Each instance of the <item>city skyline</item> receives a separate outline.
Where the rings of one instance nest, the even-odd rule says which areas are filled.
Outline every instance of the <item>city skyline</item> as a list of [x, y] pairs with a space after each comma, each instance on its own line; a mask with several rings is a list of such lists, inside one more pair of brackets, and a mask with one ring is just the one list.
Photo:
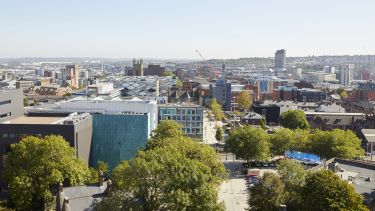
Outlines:
[[194, 50], [197, 49], [208, 59], [214, 58], [223, 59], [249, 57], [273, 57], [276, 50], [286, 48], [287, 56], [375, 54], [375, 31], [367, 24], [375, 21], [371, 9], [375, 7], [375, 2], [368, 0], [359, 2], [334, 0], [329, 2], [321, 0], [311, 2], [289, 1], [236, 1], [235, 3], [227, 1], [203, 1], [176, 2], [167, 0], [162, 2], [144, 1], [78, 1], [51, 2], [43, 0], [31, 1], [7, 1], [2, 4], [5, 9], [0, 15], [0, 47], [0, 58], [27, 57], [74, 57], [131, 58], [135, 57], [163, 59], [200, 59]]

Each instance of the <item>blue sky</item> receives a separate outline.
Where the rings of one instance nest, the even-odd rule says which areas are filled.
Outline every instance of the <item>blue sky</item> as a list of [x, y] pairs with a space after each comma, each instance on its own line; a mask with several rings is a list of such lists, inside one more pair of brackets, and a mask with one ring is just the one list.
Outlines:
[[288, 56], [348, 54], [375, 54], [375, 0], [184, 0], [120, 0], [23, 0], [0, 0], [0, 57], [105, 57], [128, 58], [138, 57], [151, 58], [198, 59], [195, 49], [199, 49], [206, 58], [227, 58], [273, 56], [276, 49], [285, 48]]

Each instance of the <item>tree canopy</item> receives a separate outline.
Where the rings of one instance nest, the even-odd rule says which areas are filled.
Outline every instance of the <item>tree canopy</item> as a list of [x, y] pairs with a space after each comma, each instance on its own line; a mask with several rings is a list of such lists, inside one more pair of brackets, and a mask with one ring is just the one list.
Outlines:
[[222, 127], [217, 127], [215, 135], [215, 137], [218, 142], [222, 141], [223, 137], [223, 132], [224, 134]]
[[216, 120], [220, 121], [224, 119], [224, 114], [222, 110], [222, 106], [218, 103], [216, 99], [215, 98], [211, 100], [210, 103], [209, 107], [214, 114]]
[[[224, 166], [220, 161], [218, 155], [213, 148], [206, 145], [203, 145], [177, 131], [175, 123], [167, 122], [169, 127], [165, 125], [159, 125], [152, 139], [156, 144], [150, 145], [144, 150], [139, 151], [135, 159], [128, 161], [123, 161], [113, 170], [112, 175], [115, 190], [112, 196], [99, 203], [94, 210], [127, 210], [131, 209], [136, 210], [223, 210], [222, 204], [218, 203], [218, 188], [222, 181], [228, 176]], [[169, 129], [166, 133], [164, 129]], [[175, 130], [171, 134], [170, 130]]]
[[308, 211], [323, 210], [330, 210], [334, 211], [345, 210], [350, 210], [363, 211], [368, 210], [363, 203], [363, 199], [360, 195], [356, 193], [353, 186], [344, 181], [338, 176], [332, 172], [328, 170], [319, 170], [321, 171], [312, 172], [307, 176], [306, 180], [306, 184], [302, 189], [303, 205], [304, 210]]
[[246, 125], [246, 126], [233, 130], [230, 135], [226, 143], [225, 148], [226, 150], [235, 154], [237, 158], [243, 159], [249, 161], [253, 159], [258, 160], [267, 160], [269, 157], [269, 136], [262, 129], [254, 128], [250, 126]]
[[280, 205], [284, 202], [284, 188], [285, 190], [284, 184], [280, 178], [276, 175], [272, 173], [265, 172], [259, 183], [250, 189], [249, 206], [249, 210], [256, 211], [275, 211], [279, 210]]
[[157, 127], [152, 133], [151, 137], [148, 143], [147, 144], [146, 148], [150, 148], [154, 147], [159, 144], [159, 142], [163, 140], [164, 139], [169, 138], [180, 137], [185, 135], [183, 131], [182, 130], [182, 125], [175, 121], [171, 120], [164, 120], [160, 121]]
[[317, 130], [312, 133], [310, 137], [311, 139], [308, 149], [310, 152], [318, 155], [323, 158], [328, 159], [335, 157], [342, 158], [351, 159], [363, 155], [364, 151], [361, 146], [361, 141], [351, 130], [345, 130], [335, 129], [331, 131], [325, 131]]
[[293, 131], [289, 129], [285, 128], [278, 130], [273, 134], [271, 136], [270, 141], [270, 145], [271, 153], [275, 155], [284, 155], [285, 152], [290, 149], [295, 138], [295, 135]]
[[5, 161], [4, 178], [9, 185], [10, 193], [12, 200], [15, 204], [16, 208], [20, 210], [40, 209], [47, 208], [52, 203], [53, 199], [51, 191], [51, 187], [62, 182], [68, 185], [78, 185], [87, 182], [90, 178], [90, 173], [88, 168], [82, 160], [76, 157], [74, 149], [70, 147], [68, 143], [60, 136], [51, 135], [42, 138], [36, 137], [25, 137], [21, 142], [11, 145], [11, 151]]
[[298, 128], [303, 129], [309, 129], [310, 127], [310, 126], [303, 111], [299, 110], [289, 110], [289, 111], [282, 113], [280, 117], [280, 123], [283, 127], [291, 129], [293, 129], [293, 130]]
[[250, 108], [251, 104], [251, 97], [249, 93], [250, 92], [245, 91], [241, 91], [239, 95], [237, 96], [236, 101], [241, 109], [246, 110]]
[[339, 96], [340, 95], [341, 98], [346, 98], [347, 97], [347, 93], [345, 89], [344, 88], [340, 88], [336, 90], [336, 92]]

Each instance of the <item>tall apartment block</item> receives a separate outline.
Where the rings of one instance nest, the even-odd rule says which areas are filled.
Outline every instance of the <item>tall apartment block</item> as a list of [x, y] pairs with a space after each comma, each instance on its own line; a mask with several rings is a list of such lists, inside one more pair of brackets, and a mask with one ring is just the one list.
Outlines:
[[61, 69], [61, 79], [63, 84], [66, 84], [72, 87], [73, 88], [77, 88], [79, 87], [78, 82], [79, 76], [79, 72], [78, 65], [74, 64], [76, 65], [66, 65], [65, 68]]
[[340, 84], [345, 86], [349, 86], [351, 81], [351, 73], [354, 67], [354, 64], [350, 64], [346, 65], [344, 69], [341, 70], [340, 75]]
[[284, 49], [280, 49], [282, 50], [277, 50], [275, 54], [275, 68], [280, 69], [285, 67], [286, 50]]

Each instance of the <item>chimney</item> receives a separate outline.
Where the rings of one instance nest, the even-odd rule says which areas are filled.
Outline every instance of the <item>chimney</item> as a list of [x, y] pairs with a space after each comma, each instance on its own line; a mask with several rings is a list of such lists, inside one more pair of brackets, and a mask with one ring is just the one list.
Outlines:
[[100, 171], [99, 174], [99, 185], [100, 187], [103, 186], [104, 180], [104, 175], [102, 171]]
[[63, 183], [61, 181], [59, 184], [59, 192], [63, 192]]

